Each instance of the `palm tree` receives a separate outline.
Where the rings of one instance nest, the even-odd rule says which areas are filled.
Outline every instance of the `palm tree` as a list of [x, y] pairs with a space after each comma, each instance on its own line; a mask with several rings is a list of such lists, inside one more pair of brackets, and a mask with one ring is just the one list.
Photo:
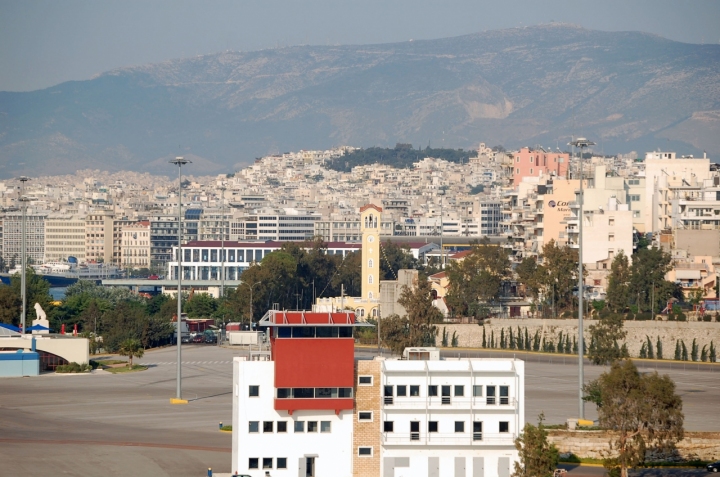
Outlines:
[[120, 345], [118, 352], [121, 356], [128, 356], [129, 360], [129, 365], [132, 369], [133, 363], [133, 357], [141, 358], [144, 354], [144, 349], [140, 341], [134, 338], [130, 338], [123, 341]]

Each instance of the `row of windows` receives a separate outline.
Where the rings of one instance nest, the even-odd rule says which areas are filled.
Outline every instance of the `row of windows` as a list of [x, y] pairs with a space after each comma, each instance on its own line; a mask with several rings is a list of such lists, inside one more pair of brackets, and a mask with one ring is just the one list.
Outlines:
[[[294, 421], [293, 428], [295, 433], [302, 433], [306, 432], [311, 433], [330, 433], [332, 426], [330, 421]], [[262, 421], [262, 433], [288, 433], [288, 421]], [[260, 421], [249, 421], [248, 432], [251, 433], [260, 433], [261, 423]]]
[[352, 388], [339, 388], [331, 387], [329, 388], [278, 388], [276, 395], [278, 399], [322, 399], [345, 398], [352, 398]]
[[[251, 457], [248, 461], [248, 469], [258, 469], [259, 467], [260, 459], [255, 457]], [[282, 458], [278, 457], [280, 458], [275, 459], [276, 463], [276, 469], [287, 469], [287, 458]], [[262, 458], [262, 469], [273, 469], [273, 458]]]
[[[465, 397], [465, 385], [429, 385], [427, 391], [427, 397], [435, 397], [439, 396], [443, 398], [458, 397]], [[384, 385], [383, 394], [384, 398], [401, 397], [420, 397], [420, 385]], [[509, 404], [509, 386], [504, 386], [487, 385], [485, 388], [487, 400], [487, 404], [496, 404], [497, 391], [499, 386], [499, 404]], [[483, 385], [472, 385], [472, 397], [483, 397]], [[367, 384], [359, 380], [359, 384]], [[367, 378], [362, 376], [359, 378]]]
[[[427, 426], [427, 433], [439, 433], [440, 431], [439, 421], [428, 421]], [[465, 429], [466, 421], [454, 421], [454, 433], [464, 433]], [[394, 421], [383, 421], [383, 432], [390, 433], [394, 432]], [[509, 433], [509, 421], [500, 421], [498, 427], [498, 433]], [[473, 421], [472, 423], [473, 433], [483, 433], [483, 422], [479, 421]], [[420, 421], [413, 421], [409, 423], [411, 433], [420, 433]], [[478, 440], [482, 439], [480, 435]]]
[[275, 327], [277, 338], [353, 338], [353, 327], [349, 326], [297, 326], [293, 327]]

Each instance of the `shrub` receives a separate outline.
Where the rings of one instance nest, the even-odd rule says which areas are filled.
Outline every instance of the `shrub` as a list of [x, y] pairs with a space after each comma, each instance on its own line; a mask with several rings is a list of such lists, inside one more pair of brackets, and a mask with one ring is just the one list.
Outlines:
[[86, 363], [81, 365], [75, 362], [72, 362], [66, 365], [59, 365], [56, 369], [56, 373], [80, 373], [87, 372], [91, 371], [92, 367], [91, 365]]
[[635, 319], [641, 321], [647, 321], [651, 319], [652, 318], [652, 314], [649, 312], [643, 312], [637, 314]]
[[631, 312], [628, 312], [625, 316], [625, 320], [628, 321], [633, 320], [635, 315]]
[[687, 321], [687, 316], [683, 313], [682, 312], [677, 315], [677, 321], [679, 321], [683, 322]]
[[720, 322], [720, 313], [716, 313], [715, 316], [715, 320], [716, 322]]
[[710, 322], [712, 318], [711, 315], [707, 314], [706, 313], [703, 317], [703, 321], [706, 322]]
[[667, 320], [670, 321], [676, 321], [676, 316], [671, 313], [670, 312], [667, 316]]

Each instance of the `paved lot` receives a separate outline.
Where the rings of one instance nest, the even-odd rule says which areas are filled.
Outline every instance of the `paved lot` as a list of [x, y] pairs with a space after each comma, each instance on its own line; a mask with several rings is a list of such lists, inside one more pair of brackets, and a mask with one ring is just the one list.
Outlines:
[[[175, 348], [148, 352], [139, 362], [150, 364], [151, 368], [144, 372], [113, 375], [102, 371], [88, 375], [45, 375], [35, 378], [3, 378], [0, 384], [0, 476], [47, 475], [82, 476], [204, 476], [209, 466], [217, 472], [230, 472], [231, 434], [218, 432], [218, 422], [231, 423], [231, 364], [233, 356], [242, 355], [241, 351], [202, 345], [184, 347], [183, 397], [190, 400], [189, 405], [169, 405], [169, 399], [175, 396]], [[576, 385], [576, 360], [556, 358], [551, 362], [530, 356], [526, 368], [526, 418], [532, 422], [542, 410], [548, 422], [560, 422], [577, 414]], [[675, 369], [667, 371], [676, 381], [685, 402], [686, 430], [720, 430], [720, 419], [716, 410], [720, 402], [720, 372]], [[602, 475], [602, 469], [579, 468], [572, 471], [573, 475]], [[602, 372], [602, 368], [587, 366], [586, 377], [591, 380]], [[587, 405], [587, 418], [595, 418], [594, 406]], [[643, 473], [647, 476], [676, 474], [676, 472]], [[359, 351], [358, 356], [370, 356], [372, 351]], [[694, 476], [692, 471], [681, 471]], [[490, 353], [472, 353], [485, 356]]]

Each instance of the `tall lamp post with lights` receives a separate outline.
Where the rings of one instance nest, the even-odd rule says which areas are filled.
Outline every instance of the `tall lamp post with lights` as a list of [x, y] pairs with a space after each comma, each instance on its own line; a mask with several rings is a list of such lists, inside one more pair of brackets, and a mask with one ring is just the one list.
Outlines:
[[27, 255], [26, 250], [26, 238], [27, 234], [26, 227], [27, 203], [30, 199], [25, 196], [25, 183], [30, 180], [27, 176], [22, 176], [18, 179], [21, 183], [21, 193], [19, 200], [21, 203], [22, 216], [21, 221], [21, 298], [22, 302], [21, 325], [22, 333], [26, 334], [27, 299], [26, 280]]
[[169, 161], [170, 163], [178, 166], [178, 219], [177, 272], [177, 326], [176, 330], [177, 356], [177, 369], [176, 398], [170, 401], [174, 404], [181, 404], [188, 402], [182, 399], [182, 393], [181, 348], [182, 320], [181, 316], [182, 302], [182, 227], [182, 177], [181, 172], [182, 166], [192, 162], [182, 157], [177, 157], [173, 160]]
[[589, 147], [595, 145], [595, 143], [584, 138], [578, 138], [568, 143], [574, 148], [579, 148], [579, 155], [578, 162], [580, 187], [579, 185], [578, 208], [578, 277], [578, 344], [579, 366], [579, 415], [580, 419], [585, 419], [584, 408], [583, 394], [584, 378], [584, 354], [583, 321], [583, 309], [584, 287], [583, 272], [582, 251], [583, 237], [582, 239], [583, 217], [583, 204], [584, 200], [583, 193], [583, 150]]
[[224, 244], [225, 238], [225, 212], [224, 193], [226, 189], [223, 185], [220, 189], [221, 191], [221, 256], [220, 279], [221, 277], [220, 294], [221, 299], [224, 299], [225, 277], [225, 248]]

